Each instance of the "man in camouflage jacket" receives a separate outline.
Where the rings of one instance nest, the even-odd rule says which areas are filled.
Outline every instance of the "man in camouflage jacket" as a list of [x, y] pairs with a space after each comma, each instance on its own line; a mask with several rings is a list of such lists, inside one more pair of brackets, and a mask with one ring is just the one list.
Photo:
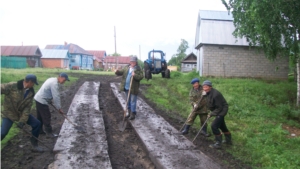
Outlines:
[[[119, 76], [122, 76], [122, 80], [120, 86], [120, 91], [124, 91], [126, 95], [126, 100], [128, 95], [129, 89], [130, 88], [130, 94], [127, 106], [128, 110], [126, 115], [127, 119], [129, 117], [130, 120], [134, 120], [136, 115], [136, 109], [137, 95], [139, 91], [140, 82], [143, 78], [143, 72], [140, 67], [141, 66], [137, 65], [137, 57], [135, 56], [130, 58], [130, 64], [129, 66], [125, 66], [122, 70], [116, 70], [115, 74]], [[130, 85], [130, 82], [131, 78], [133, 78], [132, 81], [131, 88]]]
[[190, 102], [193, 108], [193, 112], [191, 112], [185, 124], [185, 127], [183, 131], [182, 130], [182, 134], [188, 134], [188, 131], [190, 127], [194, 122], [194, 121], [196, 118], [198, 114], [200, 118], [201, 126], [205, 126], [201, 129], [201, 134], [207, 137], [211, 136], [207, 133], [207, 123], [204, 125], [205, 122], [207, 118], [208, 113], [206, 104], [207, 104], [205, 92], [203, 92], [202, 86], [198, 83], [201, 81], [197, 78], [193, 78], [195, 79], [192, 79], [191, 83], [193, 86], [189, 94]]
[[14, 122], [16, 123], [19, 128], [23, 129], [23, 127], [26, 123], [32, 127], [32, 135], [35, 136], [30, 138], [30, 141], [33, 147], [32, 151], [40, 152], [44, 152], [38, 145], [38, 140], [35, 139], [39, 137], [39, 130], [41, 125], [40, 121], [30, 114], [31, 106], [32, 108], [33, 98], [35, 93], [33, 88], [34, 84], [38, 85], [36, 76], [32, 74], [28, 74], [24, 79], [16, 82], [12, 82], [4, 84], [1, 84], [1, 94], [5, 95], [2, 113], [1, 134], [1, 140], [3, 140], [8, 133], [10, 129]]

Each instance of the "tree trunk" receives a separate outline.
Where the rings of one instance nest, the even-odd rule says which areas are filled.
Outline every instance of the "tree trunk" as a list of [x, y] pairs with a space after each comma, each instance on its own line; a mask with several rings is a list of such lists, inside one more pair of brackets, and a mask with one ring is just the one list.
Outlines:
[[298, 108], [300, 105], [300, 57], [298, 57], [297, 64], [296, 63], [297, 71], [297, 103], [296, 104]]

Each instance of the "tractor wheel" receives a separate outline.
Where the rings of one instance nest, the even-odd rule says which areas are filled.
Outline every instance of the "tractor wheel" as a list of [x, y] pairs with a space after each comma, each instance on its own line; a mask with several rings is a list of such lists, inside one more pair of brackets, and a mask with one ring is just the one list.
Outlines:
[[151, 70], [147, 70], [146, 72], [145, 70], [145, 77], [147, 80], [152, 79], [152, 75], [150, 71]]
[[150, 71], [149, 68], [149, 66], [147, 62], [144, 62], [144, 72], [145, 74], [144, 75], [147, 80], [149, 79], [149, 75], [148, 71]]
[[165, 74], [165, 78], [170, 78], [170, 70], [168, 69], [166, 69]]
[[161, 72], [162, 78], [165, 78], [165, 72]]

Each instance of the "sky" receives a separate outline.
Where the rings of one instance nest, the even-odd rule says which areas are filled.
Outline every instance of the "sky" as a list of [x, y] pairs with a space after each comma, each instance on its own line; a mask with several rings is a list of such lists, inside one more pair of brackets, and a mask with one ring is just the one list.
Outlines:
[[186, 53], [196, 52], [194, 46], [197, 19], [199, 10], [213, 10], [226, 11], [226, 9], [220, 0], [25, 0], [0, 0], [0, 45], [4, 46], [13, 45], [38, 45], [40, 49], [44, 49], [46, 45], [63, 45], [64, 42], [76, 44], [86, 50], [105, 50], [107, 54], [113, 54], [115, 51], [123, 56], [136, 55], [142, 60], [146, 59], [149, 51], [154, 49], [165, 51], [167, 61], [176, 53], [182, 39], [184, 39], [189, 43], [189, 48]]

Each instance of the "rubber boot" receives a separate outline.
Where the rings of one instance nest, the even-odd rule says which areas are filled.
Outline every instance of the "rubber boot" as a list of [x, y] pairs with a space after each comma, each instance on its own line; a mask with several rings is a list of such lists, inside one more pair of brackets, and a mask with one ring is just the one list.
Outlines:
[[125, 118], [129, 118], [131, 113], [131, 110], [128, 109], [126, 113], [126, 114]]
[[186, 125], [185, 124], [184, 129], [182, 132], [183, 135], [189, 134], [188, 133], [190, 126], [191, 125]]
[[207, 133], [207, 125], [206, 127], [205, 125], [201, 131], [201, 135], [206, 136], [204, 137], [209, 137], [210, 135], [211, 134]]
[[30, 140], [32, 146], [32, 150], [33, 152], [37, 152], [41, 153], [45, 151], [40, 147], [38, 145], [38, 140], [37, 140], [33, 137], [31, 137]]
[[136, 112], [134, 112], [130, 113], [129, 121], [130, 120], [134, 120], [136, 115]]
[[228, 133], [224, 133], [225, 139], [225, 141], [224, 139], [222, 143], [229, 145], [232, 145], [231, 137], [231, 133], [229, 131]]
[[46, 137], [49, 138], [54, 138], [59, 136], [57, 134], [53, 134], [52, 131], [52, 127], [45, 127]]
[[210, 148], [214, 148], [219, 149], [221, 148], [222, 140], [222, 135], [215, 135], [215, 140], [216, 140], [215, 144], [213, 144], [209, 145]]

